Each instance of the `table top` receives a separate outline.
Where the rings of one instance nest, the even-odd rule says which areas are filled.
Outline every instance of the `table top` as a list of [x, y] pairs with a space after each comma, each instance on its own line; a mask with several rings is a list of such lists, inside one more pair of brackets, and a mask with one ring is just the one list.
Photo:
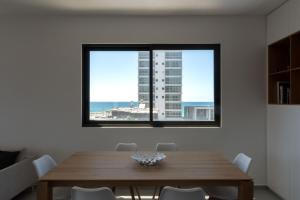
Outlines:
[[54, 169], [40, 179], [40, 181], [120, 181], [165, 181], [163, 180], [173, 181], [248, 181], [253, 179], [245, 174], [224, 157], [221, 153], [214, 152], [194, 151], [187, 151], [165, 152], [167, 157], [156, 166], [147, 167], [139, 165], [137, 162], [131, 159], [132, 152], [100, 151], [93, 152], [79, 152], [74, 154], [60, 164]]

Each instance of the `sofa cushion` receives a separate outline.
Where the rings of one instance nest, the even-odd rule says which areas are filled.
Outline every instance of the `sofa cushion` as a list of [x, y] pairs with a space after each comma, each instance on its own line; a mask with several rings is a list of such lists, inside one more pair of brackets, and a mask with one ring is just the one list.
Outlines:
[[0, 170], [5, 168], [9, 166], [14, 164], [15, 163], [20, 152], [21, 151], [0, 151]]
[[27, 153], [25, 148], [21, 147], [4, 146], [2, 146], [1, 144], [0, 149], [0, 151], [5, 151], [14, 152], [18, 151], [20, 152], [17, 158], [17, 162], [22, 160], [26, 158], [28, 156], [25, 156], [26, 154]]

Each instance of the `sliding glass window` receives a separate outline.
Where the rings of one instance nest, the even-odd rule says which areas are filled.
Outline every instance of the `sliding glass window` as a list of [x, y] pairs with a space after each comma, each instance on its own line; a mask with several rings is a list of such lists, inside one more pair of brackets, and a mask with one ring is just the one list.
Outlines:
[[142, 126], [159, 127], [178, 126], [182, 127], [189, 126], [209, 126], [220, 127], [220, 45], [216, 44], [208, 45], [191, 44], [185, 45], [181, 44], [155, 45], [91, 45], [87, 44], [83, 45], [82, 88], [82, 122], [83, 126]]

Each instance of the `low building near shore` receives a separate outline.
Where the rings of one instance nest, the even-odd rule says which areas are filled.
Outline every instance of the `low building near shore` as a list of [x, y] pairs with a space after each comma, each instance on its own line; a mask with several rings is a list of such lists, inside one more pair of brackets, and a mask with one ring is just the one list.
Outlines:
[[185, 120], [196, 121], [213, 121], [214, 119], [214, 107], [210, 106], [185, 106], [184, 109], [184, 118]]

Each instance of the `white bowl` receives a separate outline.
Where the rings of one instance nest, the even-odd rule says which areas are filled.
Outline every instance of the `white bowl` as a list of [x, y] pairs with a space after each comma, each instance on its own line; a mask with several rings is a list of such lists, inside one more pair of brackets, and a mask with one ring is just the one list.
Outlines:
[[147, 166], [153, 166], [157, 164], [158, 164], [158, 162], [166, 158], [166, 156], [165, 154], [160, 152], [148, 153], [144, 153], [136, 152], [130, 157], [139, 163], [140, 165]]

